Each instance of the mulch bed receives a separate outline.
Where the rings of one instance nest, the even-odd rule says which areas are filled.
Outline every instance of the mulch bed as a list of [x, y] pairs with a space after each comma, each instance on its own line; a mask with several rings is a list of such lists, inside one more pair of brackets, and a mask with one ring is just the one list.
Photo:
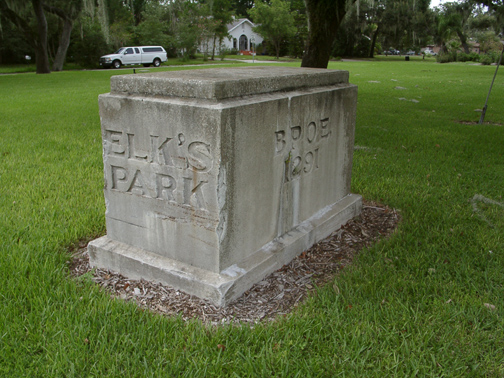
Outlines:
[[110, 271], [90, 267], [86, 245], [80, 245], [70, 265], [71, 274], [77, 277], [92, 271], [93, 280], [105, 290], [110, 291], [112, 297], [128, 301], [133, 300], [141, 307], [168, 316], [180, 316], [185, 320], [197, 318], [206, 323], [215, 325], [233, 323], [256, 323], [260, 321], [271, 321], [276, 317], [290, 313], [317, 287], [330, 283], [339, 272], [351, 263], [360, 250], [392, 234], [401, 218], [396, 210], [372, 202], [364, 202], [362, 214], [348, 223], [324, 240], [316, 244], [289, 263], [262, 280], [224, 308], [216, 307], [209, 302], [164, 285], [143, 280], [132, 280]]

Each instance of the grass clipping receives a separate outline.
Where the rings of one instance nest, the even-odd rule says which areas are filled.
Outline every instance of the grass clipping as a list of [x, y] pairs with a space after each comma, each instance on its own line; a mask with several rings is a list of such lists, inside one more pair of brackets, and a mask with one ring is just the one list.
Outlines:
[[136, 301], [139, 306], [164, 315], [173, 316], [180, 316], [185, 320], [197, 318], [205, 323], [218, 324], [241, 323], [256, 323], [260, 321], [271, 321], [277, 316], [285, 315], [293, 311], [314, 289], [332, 281], [339, 272], [352, 262], [353, 257], [362, 249], [393, 233], [401, 217], [396, 210], [370, 202], [364, 202], [362, 213], [335, 232], [256, 284], [237, 299], [224, 308], [217, 307], [209, 302], [162, 284], [139, 280], [130, 280], [119, 274], [109, 271], [90, 267], [85, 242], [75, 254], [70, 267], [72, 275], [79, 276], [87, 273], [92, 274], [94, 282], [111, 292], [113, 298]]

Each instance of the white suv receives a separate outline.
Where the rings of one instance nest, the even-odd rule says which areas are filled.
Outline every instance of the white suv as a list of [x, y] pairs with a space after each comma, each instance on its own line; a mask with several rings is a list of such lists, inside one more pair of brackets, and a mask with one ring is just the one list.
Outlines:
[[163, 47], [159, 46], [140, 46], [136, 47], [122, 47], [113, 54], [111, 54], [100, 57], [100, 66], [104, 68], [114, 67], [115, 68], [119, 68], [123, 65], [133, 65], [142, 64], [146, 67], [153, 65], [158, 68], [161, 64], [161, 63], [167, 61], [167, 54]]

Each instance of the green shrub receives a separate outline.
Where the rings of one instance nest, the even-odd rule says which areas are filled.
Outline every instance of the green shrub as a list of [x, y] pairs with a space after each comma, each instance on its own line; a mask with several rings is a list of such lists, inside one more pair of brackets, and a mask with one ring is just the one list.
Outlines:
[[70, 45], [68, 53], [68, 58], [69, 62], [74, 62], [84, 68], [99, 68], [99, 58], [103, 55], [111, 53], [112, 49], [108, 46], [100, 26], [96, 20], [84, 23], [82, 35], [75, 27], [72, 34], [72, 42]]
[[357, 44], [354, 48], [354, 52], [353, 56], [358, 57], [368, 57], [370, 51], [371, 45], [371, 40], [363, 36], [362, 35]]
[[457, 55], [457, 61], [464, 62], [470, 61], [479, 62], [480, 58], [480, 55], [476, 53], [471, 53], [467, 54], [463, 52], [459, 52]]
[[474, 52], [473, 52], [469, 54], [471, 58], [471, 61], [478, 62], [480, 61], [480, 55], [478, 53]]
[[382, 46], [380, 42], [376, 42], [375, 44], [374, 53], [376, 54], [380, 54], [383, 50]]
[[457, 61], [462, 62], [470, 61], [469, 54], [463, 53], [464, 52], [459, 52], [457, 55]]
[[499, 59], [499, 56], [500, 54], [494, 51], [491, 51], [487, 53], [482, 55], [480, 59], [480, 62], [484, 65], [489, 65], [493, 63], [497, 63]]
[[223, 46], [221, 46], [218, 56], [221, 60], [222, 62], [225, 58], [227, 54], [228, 55], [230, 52], [231, 51]]
[[439, 63], [446, 63], [453, 62], [457, 61], [457, 55], [456, 51], [449, 51], [451, 52], [446, 52], [442, 54], [436, 56], [436, 61]]
[[29, 63], [31, 62], [24, 57], [28, 55], [34, 58], [35, 54], [34, 48], [27, 43], [23, 37], [23, 34], [18, 31], [15, 25], [7, 19], [2, 19], [0, 23], [0, 63], [5, 64], [12, 64]]

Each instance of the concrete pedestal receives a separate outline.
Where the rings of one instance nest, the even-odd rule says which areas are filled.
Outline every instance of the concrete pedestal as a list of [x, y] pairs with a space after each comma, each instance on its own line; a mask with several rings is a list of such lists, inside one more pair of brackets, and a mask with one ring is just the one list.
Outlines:
[[362, 197], [350, 194], [350, 186], [357, 92], [356, 86], [348, 84], [348, 71], [293, 68], [252, 67], [254, 68], [212, 69], [115, 76], [111, 80], [111, 93], [99, 97], [103, 144], [107, 235], [89, 243], [91, 265], [113, 270], [133, 279], [141, 278], [162, 282], [222, 306], [236, 298], [266, 275], [277, 269], [360, 213]]

